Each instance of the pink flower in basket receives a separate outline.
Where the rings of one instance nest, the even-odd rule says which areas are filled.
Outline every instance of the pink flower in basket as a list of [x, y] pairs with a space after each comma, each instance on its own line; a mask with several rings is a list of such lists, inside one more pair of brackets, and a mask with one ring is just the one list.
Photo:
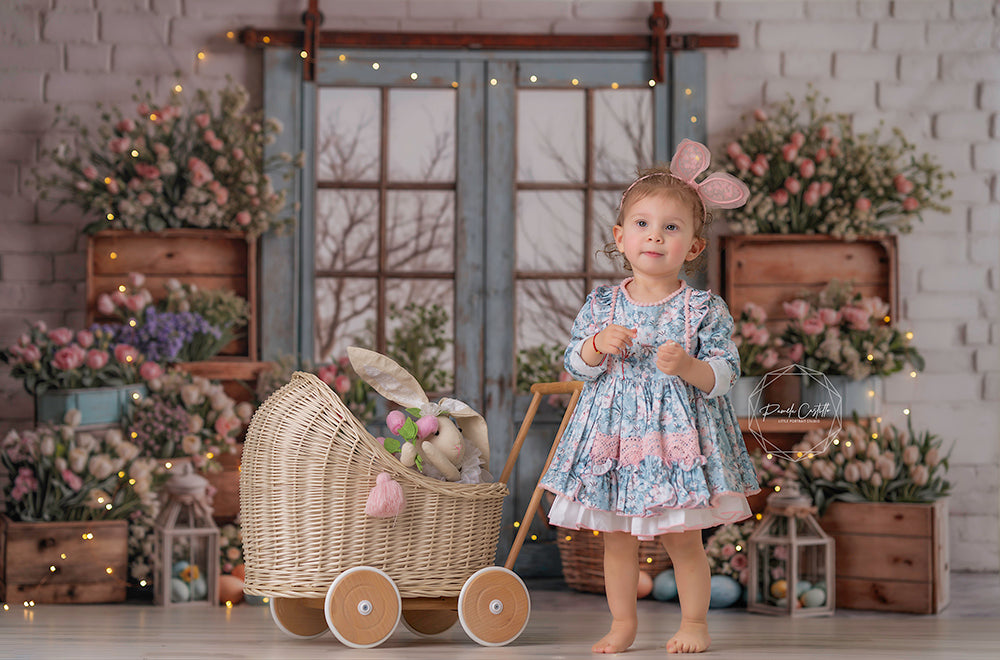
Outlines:
[[805, 334], [810, 336], [817, 335], [823, 332], [825, 326], [822, 320], [816, 316], [812, 316], [802, 320], [802, 329]]
[[862, 309], [866, 311], [871, 318], [881, 318], [887, 315], [890, 307], [875, 295], [874, 297], [870, 297], [862, 298], [858, 305]]
[[332, 386], [335, 378], [336, 378], [338, 371], [337, 367], [333, 365], [326, 365], [319, 368], [317, 372], [317, 377], [328, 385]]
[[26, 495], [38, 490], [39, 484], [32, 470], [27, 467], [21, 467], [17, 475], [14, 480], [14, 486], [11, 492], [11, 498], [16, 501], [20, 500]]
[[732, 557], [736, 554], [736, 550], [734, 545], [730, 543], [723, 546], [720, 551], [723, 557], [724, 558], [728, 559]]
[[801, 361], [804, 355], [804, 346], [800, 343], [796, 343], [789, 348], [788, 355], [789, 360], [793, 362], [797, 362]]
[[801, 299], [797, 299], [790, 302], [784, 302], [783, 307], [785, 314], [791, 318], [800, 320], [805, 318], [808, 314], [810, 310], [810, 304], [806, 301]]
[[61, 349], [55, 353], [53, 360], [53, 364], [58, 370], [66, 371], [76, 369], [83, 365], [86, 355], [85, 350], [77, 345], [72, 345]]
[[350, 390], [351, 386], [350, 378], [346, 374], [341, 374], [336, 377], [333, 383], [334, 390], [339, 394], [343, 394]]
[[870, 316], [867, 311], [858, 307], [848, 306], [841, 310], [842, 316], [854, 330], [867, 330], [870, 326], [869, 320]]

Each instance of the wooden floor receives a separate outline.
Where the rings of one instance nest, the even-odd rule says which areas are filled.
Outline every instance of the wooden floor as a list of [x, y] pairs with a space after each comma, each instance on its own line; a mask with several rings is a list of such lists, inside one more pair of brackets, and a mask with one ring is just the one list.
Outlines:
[[[608, 621], [604, 597], [568, 591], [546, 583], [528, 581], [533, 606], [527, 630], [512, 645], [496, 648], [481, 647], [470, 640], [459, 625], [435, 638], [416, 638], [401, 626], [383, 646], [360, 651], [343, 646], [330, 634], [304, 642], [285, 637], [272, 622], [267, 608], [241, 605], [231, 609], [158, 608], [147, 604], [95, 605], [38, 605], [31, 609], [11, 605], [9, 612], [0, 610], [0, 658], [149, 658], [210, 658], [218, 660], [233, 658], [345, 658], [482, 659], [515, 658], [521, 660], [588, 657], [591, 643], [605, 631]], [[753, 615], [737, 609], [712, 610], [709, 623], [714, 645], [707, 655], [732, 659], [821, 659], [997, 659], [1000, 655], [1000, 575], [963, 573], [952, 575], [952, 603], [941, 615], [929, 616], [886, 614], [841, 610], [832, 618], [792, 619]], [[640, 636], [625, 658], [663, 658], [663, 646], [679, 621], [678, 604], [640, 601]]]

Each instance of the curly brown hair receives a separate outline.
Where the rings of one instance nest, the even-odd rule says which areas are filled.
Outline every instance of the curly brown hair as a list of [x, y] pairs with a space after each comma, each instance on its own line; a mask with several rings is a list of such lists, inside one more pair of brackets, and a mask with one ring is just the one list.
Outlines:
[[[686, 182], [670, 173], [668, 165], [660, 164], [639, 171], [636, 179], [625, 192], [618, 209], [615, 225], [622, 226], [625, 210], [631, 204], [652, 194], [660, 194], [672, 196], [690, 208], [695, 221], [694, 236], [708, 246], [708, 239], [705, 232], [712, 219], [712, 215], [705, 206], [698, 192]], [[625, 270], [631, 271], [632, 267], [625, 255], [618, 250], [616, 244], [612, 239], [597, 253], [603, 253], [615, 263], [621, 263]], [[685, 263], [684, 273], [691, 274], [703, 269], [706, 261], [706, 253], [704, 249], [695, 260]]]

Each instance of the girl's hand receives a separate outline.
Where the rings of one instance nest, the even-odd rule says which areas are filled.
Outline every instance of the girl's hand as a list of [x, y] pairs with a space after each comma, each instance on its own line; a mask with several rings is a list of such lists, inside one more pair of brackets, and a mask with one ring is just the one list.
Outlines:
[[693, 359], [677, 342], [671, 340], [660, 346], [657, 353], [656, 367], [667, 375], [675, 375], [679, 376], [683, 373], [687, 372]]
[[609, 325], [595, 336], [592, 342], [599, 353], [615, 355], [622, 355], [626, 353], [631, 346], [634, 338], [637, 334], [637, 330], [632, 328], [628, 328], [618, 325]]

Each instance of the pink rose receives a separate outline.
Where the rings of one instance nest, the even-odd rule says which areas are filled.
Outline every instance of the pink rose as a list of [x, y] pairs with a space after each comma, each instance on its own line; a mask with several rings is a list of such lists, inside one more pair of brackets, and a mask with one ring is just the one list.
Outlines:
[[752, 302], [747, 302], [744, 306], [743, 311], [747, 313], [754, 322], [758, 323], [762, 323], [767, 320], [767, 312], [759, 305]]
[[881, 300], [878, 296], [863, 297], [857, 305], [864, 310], [870, 317], [881, 318], [887, 315], [889, 311], [889, 305]]
[[860, 211], [865, 212], [871, 209], [871, 201], [868, 199], [863, 197], [857, 199], [854, 205], [856, 209]]
[[754, 335], [758, 329], [756, 325], [752, 323], [744, 323], [740, 329], [740, 334], [744, 337], [748, 339]]
[[407, 418], [403, 412], [396, 410], [389, 412], [386, 417], [386, 423], [389, 430], [392, 434], [397, 434], [404, 424]]
[[211, 121], [211, 116], [207, 113], [200, 113], [194, 117], [194, 120], [199, 127], [203, 129], [207, 128]]
[[131, 364], [136, 362], [139, 356], [138, 350], [133, 346], [126, 344], [117, 344], [114, 349], [114, 354], [117, 362]]
[[742, 553], [738, 553], [733, 556], [730, 560], [730, 564], [733, 569], [737, 571], [741, 571], [747, 567], [748, 563], [747, 557]]
[[123, 153], [131, 146], [131, 140], [126, 137], [113, 138], [109, 143], [109, 150], [117, 154]]
[[766, 369], [770, 369], [776, 365], [779, 357], [777, 351], [772, 348], [769, 348], [762, 353], [759, 359], [761, 366]]
[[841, 151], [839, 147], [835, 144], [831, 144], [829, 151], [829, 155], [834, 158], [841, 156]]
[[119, 132], [124, 133], [132, 132], [135, 128], [135, 123], [132, 119], [128, 118], [124, 118], [116, 124], [116, 128]]
[[89, 331], [85, 330], [81, 330], [76, 333], [76, 338], [77, 342], [80, 346], [84, 348], [88, 348], [93, 345], [95, 338], [93, 334]]
[[770, 195], [775, 204], [779, 206], [785, 206], [788, 202], [789, 198], [787, 190], [781, 188]]
[[802, 320], [809, 314], [810, 309], [810, 305], [806, 300], [800, 299], [796, 299], [789, 302], [782, 302], [783, 308], [786, 315], [793, 319]]
[[135, 168], [138, 175], [145, 179], [156, 179], [160, 177], [161, 173], [159, 168], [154, 165], [145, 163], [137, 163]]
[[893, 179], [894, 186], [897, 192], [901, 194], [909, 194], [914, 189], [914, 184], [910, 181], [902, 174], [897, 174]]
[[821, 163], [825, 161], [828, 157], [828, 153], [826, 148], [821, 148], [817, 150], [815, 156], [814, 154], [814, 159], [816, 163]]
[[124, 306], [127, 299], [127, 297], [123, 292], [116, 289], [110, 295], [110, 299], [115, 306], [120, 307]]
[[808, 317], [802, 321], [802, 329], [805, 335], [814, 336], [820, 334], [824, 330], [825, 326], [821, 319], [815, 316]]
[[47, 333], [48, 338], [57, 346], [64, 346], [70, 343], [74, 337], [74, 332], [70, 329], [65, 327], [61, 327], [52, 330]]
[[40, 361], [41, 357], [41, 351], [35, 344], [30, 344], [20, 349], [20, 359], [23, 364], [31, 364]]
[[728, 559], [736, 554], [736, 550], [734, 544], [728, 543], [721, 548], [720, 553], [724, 559]]
[[318, 369], [317, 374], [318, 378], [331, 387], [338, 372], [337, 367], [333, 365], [327, 365]]
[[115, 179], [110, 179], [107, 183], [107, 189], [109, 193], [113, 195], [117, 195], [120, 191], [120, 186], [119, 182]]
[[804, 346], [800, 343], [796, 343], [789, 348], [788, 354], [788, 358], [791, 362], [796, 363], [802, 360], [804, 353]]
[[243, 159], [245, 153], [243, 149], [237, 147], [232, 150], [232, 155], [234, 159], [239, 160]]
[[242, 226], [246, 226], [250, 224], [252, 218], [249, 212], [244, 210], [237, 213], [235, 217], [237, 223]]
[[852, 329], [859, 330], [868, 330], [870, 327], [870, 317], [868, 312], [862, 308], [851, 306], [846, 306], [841, 310], [842, 318], [848, 322]]
[[89, 165], [84, 167], [82, 171], [84, 177], [91, 180], [97, 177], [97, 170], [93, 166]]
[[797, 131], [790, 136], [789, 141], [797, 148], [795, 149], [799, 149], [804, 145], [806, 140], [804, 135], [801, 132]]
[[752, 165], [752, 162], [748, 155], [740, 154], [735, 157], [734, 162], [738, 169], [742, 171], [746, 171], [750, 169]]
[[187, 168], [191, 171], [192, 175], [191, 181], [194, 186], [201, 186], [214, 179], [212, 171], [206, 163], [200, 159], [192, 156], [187, 160]]
[[148, 381], [160, 378], [163, 374], [163, 369], [157, 362], [147, 361], [141, 365], [139, 373], [143, 380]]
[[913, 212], [919, 207], [919, 203], [917, 199], [913, 197], [908, 197], [903, 200], [902, 207], [905, 211], [909, 212]]
[[153, 203], [154, 199], [151, 193], [147, 191], [143, 191], [138, 195], [137, 200], [140, 205], [144, 206], [148, 206]]
[[756, 120], [762, 122], [767, 120], [767, 114], [763, 109], [759, 108], [754, 110], [754, 116]]
[[782, 146], [782, 155], [783, 159], [787, 162], [793, 162], [796, 158], [798, 154], [798, 149], [792, 144], [786, 144]]
[[137, 106], [137, 114], [142, 115], [140, 116], [148, 115], [150, 111], [149, 105], [143, 102]]
[[736, 159], [738, 156], [743, 154], [742, 148], [738, 142], [732, 141], [727, 146], [727, 153], [732, 159]]
[[219, 188], [214, 191], [215, 197], [215, 201], [218, 206], [225, 206], [228, 201], [229, 197], [228, 189], [220, 186]]
[[814, 160], [806, 159], [802, 161], [799, 167], [800, 175], [804, 178], [809, 178], [814, 175], [816, 170]]
[[828, 181], [822, 181], [820, 185], [819, 191], [821, 196], [825, 197], [829, 195], [832, 191], [832, 183]]
[[125, 306], [131, 311], [136, 312], [141, 311], [145, 306], [145, 296], [141, 294], [135, 294], [126, 298]]
[[217, 419], [213, 427], [217, 434], [225, 438], [227, 437], [241, 425], [240, 421], [235, 416], [228, 414], [221, 414]]
[[834, 325], [840, 322], [840, 313], [836, 310], [829, 308], [820, 308], [818, 311], [818, 315], [824, 324], [829, 325]]
[[80, 476], [67, 468], [62, 470], [61, 475], [63, 480], [70, 489], [75, 492], [80, 490], [83, 486], [83, 482]]
[[169, 147], [161, 143], [155, 143], [151, 146], [158, 159], [165, 160], [169, 154]]
[[787, 191], [791, 194], [797, 194], [801, 189], [801, 184], [796, 178], [792, 177], [788, 177], [784, 182], [784, 186]]
[[763, 346], [767, 344], [770, 338], [770, 334], [766, 327], [760, 327], [750, 340], [751, 345]]
[[105, 351], [94, 349], [87, 351], [85, 360], [88, 367], [94, 370], [98, 370], [104, 367], [109, 362], [109, 354]]
[[58, 370], [66, 371], [76, 369], [83, 365], [86, 353], [84, 349], [76, 345], [72, 345], [61, 349], [56, 352], [53, 358], [53, 364]]
[[351, 386], [350, 378], [346, 374], [341, 374], [335, 378], [333, 385], [334, 390], [339, 394], [343, 394], [350, 390]]

